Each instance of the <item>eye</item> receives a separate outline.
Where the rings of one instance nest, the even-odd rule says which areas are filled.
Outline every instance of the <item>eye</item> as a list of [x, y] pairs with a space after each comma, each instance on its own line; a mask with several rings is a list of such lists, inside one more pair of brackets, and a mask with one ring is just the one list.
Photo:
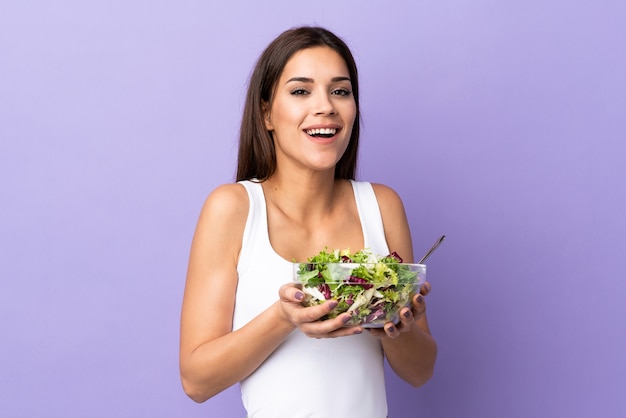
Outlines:
[[309, 92], [303, 88], [296, 88], [292, 90], [291, 90], [290, 94], [298, 96], [299, 95], [305, 95], [309, 94]]
[[347, 96], [351, 95], [351, 91], [345, 88], [339, 88], [334, 90], [330, 93], [333, 95], [342, 96]]

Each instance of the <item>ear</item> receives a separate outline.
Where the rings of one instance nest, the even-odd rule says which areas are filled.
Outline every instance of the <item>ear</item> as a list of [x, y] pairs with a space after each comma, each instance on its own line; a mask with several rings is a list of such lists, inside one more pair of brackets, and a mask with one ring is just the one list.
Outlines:
[[270, 107], [268, 103], [266, 102], [262, 102], [263, 117], [266, 128], [269, 131], [273, 131], [273, 125], [271, 121]]

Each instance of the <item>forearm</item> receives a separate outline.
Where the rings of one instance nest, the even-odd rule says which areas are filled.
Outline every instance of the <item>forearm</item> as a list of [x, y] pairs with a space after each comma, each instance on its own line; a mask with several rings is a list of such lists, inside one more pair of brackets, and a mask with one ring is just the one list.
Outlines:
[[181, 356], [181, 378], [185, 392], [196, 402], [203, 402], [248, 376], [261, 365], [266, 358], [274, 351], [295, 328], [292, 324], [280, 318], [278, 302], [269, 308], [240, 329], [213, 340], [206, 342], [189, 353]]
[[437, 347], [434, 338], [430, 335], [429, 331], [418, 326], [414, 326], [409, 332], [402, 333], [395, 339], [386, 338], [382, 340], [382, 344], [385, 355], [390, 365], [398, 376], [413, 386], [418, 387], [427, 382], [431, 377], [433, 373], [437, 354]]

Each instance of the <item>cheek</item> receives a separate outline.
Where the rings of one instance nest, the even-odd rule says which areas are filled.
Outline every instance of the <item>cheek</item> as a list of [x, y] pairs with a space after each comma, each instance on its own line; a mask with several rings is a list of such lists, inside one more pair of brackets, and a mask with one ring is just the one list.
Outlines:
[[300, 117], [297, 107], [293, 106], [276, 106], [273, 110], [271, 116], [273, 125], [286, 125], [296, 123], [299, 121]]
[[346, 118], [346, 127], [348, 128], [347, 130], [349, 133], [348, 137], [349, 135], [350, 137], [356, 120], [356, 112], [354, 112]]
[[353, 101], [351, 104], [347, 104], [344, 108], [342, 114], [343, 112], [345, 122], [351, 126], [353, 126], [354, 123], [356, 118], [356, 105]]

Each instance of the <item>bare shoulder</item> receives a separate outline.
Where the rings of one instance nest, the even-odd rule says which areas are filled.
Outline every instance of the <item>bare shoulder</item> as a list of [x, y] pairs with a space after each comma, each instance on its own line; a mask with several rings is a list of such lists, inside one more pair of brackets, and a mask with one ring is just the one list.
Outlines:
[[214, 251], [220, 248], [224, 250], [231, 250], [233, 254], [237, 254], [239, 249], [249, 210], [249, 200], [245, 188], [239, 184], [225, 184], [217, 187], [207, 196], [201, 211], [196, 230], [196, 241], [200, 241]]
[[215, 188], [207, 197], [203, 206], [203, 212], [216, 212], [221, 215], [236, 215], [242, 212], [247, 214], [249, 203], [247, 193], [244, 187], [239, 184], [224, 184]]
[[386, 194], [390, 196], [395, 196], [399, 198], [399, 196], [395, 190], [389, 186], [384, 184], [378, 183], [371, 183], [372, 186], [376, 194]]
[[404, 212], [403, 204], [402, 200], [398, 193], [392, 188], [386, 185], [377, 183], [372, 183], [372, 186], [378, 201], [381, 210], [387, 209], [392, 210], [396, 210], [400, 209]]

